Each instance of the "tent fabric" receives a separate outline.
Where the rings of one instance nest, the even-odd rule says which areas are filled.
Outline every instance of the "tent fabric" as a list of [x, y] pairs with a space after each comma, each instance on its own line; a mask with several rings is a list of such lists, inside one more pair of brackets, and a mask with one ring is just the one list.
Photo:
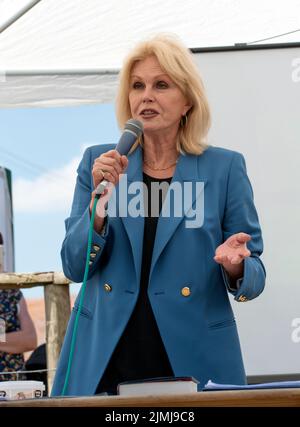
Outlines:
[[30, 75], [25, 75], [7, 76], [5, 83], [0, 84], [0, 108], [20, 107], [52, 107], [81, 105], [85, 104], [110, 103], [114, 102], [117, 83], [117, 73], [107, 74], [92, 74], [82, 75], [76, 74]]
[[[0, 35], [0, 107], [74, 105], [82, 103], [112, 102], [114, 98], [117, 74], [115, 70], [120, 68], [125, 55], [137, 41], [159, 32], [176, 33], [188, 47], [197, 47], [231, 45], [241, 42], [249, 42], [298, 28], [298, 18], [300, 10], [300, 0], [290, 0], [283, 10], [282, 0], [245, 0], [241, 3], [237, 0], [174, 0], [143, 0], [139, 2], [131, 0], [112, 0], [108, 3], [97, 0], [41, 0], [3, 31]], [[19, 10], [29, 4], [30, 0], [0, 0], [0, 26]], [[299, 32], [275, 40], [274, 42], [299, 41]]]

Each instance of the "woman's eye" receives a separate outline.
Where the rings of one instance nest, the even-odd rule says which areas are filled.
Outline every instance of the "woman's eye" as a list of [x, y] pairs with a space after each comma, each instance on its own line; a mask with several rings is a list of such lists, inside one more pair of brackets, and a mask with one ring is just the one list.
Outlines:
[[158, 81], [157, 83], [157, 87], [163, 89], [168, 87], [168, 84], [166, 82], [162, 81]]
[[135, 89], [139, 89], [143, 87], [142, 83], [140, 82], [134, 82], [133, 85], [134, 90]]

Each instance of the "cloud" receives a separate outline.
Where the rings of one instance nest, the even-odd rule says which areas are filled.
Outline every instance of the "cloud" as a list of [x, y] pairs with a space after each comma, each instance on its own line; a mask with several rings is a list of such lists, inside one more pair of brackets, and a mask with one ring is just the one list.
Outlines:
[[28, 213], [32, 212], [36, 213], [41, 212], [69, 212], [71, 206], [74, 190], [76, 178], [76, 171], [81, 158], [82, 157], [76, 157], [71, 160], [70, 163], [59, 169], [55, 169], [41, 175], [34, 180], [16, 179], [13, 185], [13, 197], [14, 211], [19, 213], [24, 212]]

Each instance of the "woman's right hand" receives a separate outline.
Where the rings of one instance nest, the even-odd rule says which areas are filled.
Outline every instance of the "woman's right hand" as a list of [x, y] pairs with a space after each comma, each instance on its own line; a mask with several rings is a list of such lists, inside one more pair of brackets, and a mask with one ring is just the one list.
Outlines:
[[104, 153], [95, 159], [92, 170], [92, 174], [93, 178], [94, 188], [96, 188], [101, 181], [105, 180], [115, 185], [119, 182], [119, 175], [124, 173], [128, 165], [128, 160], [126, 156], [121, 154], [116, 150], [111, 150], [105, 153]]
[[[95, 159], [92, 170], [92, 174], [93, 178], [94, 188], [96, 188], [100, 182], [104, 179], [109, 182], [108, 186], [104, 191], [98, 202], [97, 211], [97, 215], [95, 221], [95, 229], [98, 230], [102, 228], [104, 216], [105, 216], [105, 207], [112, 193], [113, 187], [118, 183], [120, 178], [120, 174], [124, 173], [128, 165], [128, 158], [124, 155], [120, 155], [117, 150], [111, 150], [103, 154]], [[94, 203], [95, 195], [95, 189], [91, 196], [90, 209], [90, 213], [92, 212], [92, 208]], [[97, 216], [100, 217], [97, 220]]]

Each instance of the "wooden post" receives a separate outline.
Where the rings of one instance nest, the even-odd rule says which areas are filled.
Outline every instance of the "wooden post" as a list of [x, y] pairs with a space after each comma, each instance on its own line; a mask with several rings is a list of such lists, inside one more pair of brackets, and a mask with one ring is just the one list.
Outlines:
[[[51, 391], [55, 372], [50, 370], [56, 369], [57, 364], [61, 348], [65, 334], [70, 314], [70, 304], [69, 285], [59, 286], [60, 284], [65, 283], [65, 280], [58, 275], [54, 277], [54, 283], [44, 286], [46, 321], [46, 343], [47, 363], [47, 367], [50, 371], [48, 372], [48, 395]], [[62, 278], [63, 282], [59, 283]]]

